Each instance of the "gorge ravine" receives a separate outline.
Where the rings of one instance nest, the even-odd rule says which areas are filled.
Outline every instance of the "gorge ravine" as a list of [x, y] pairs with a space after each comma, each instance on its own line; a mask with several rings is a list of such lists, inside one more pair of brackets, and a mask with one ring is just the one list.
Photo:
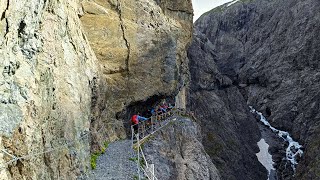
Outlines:
[[[242, 175], [237, 168], [233, 168], [234, 175], [225, 167], [231, 167], [242, 160], [240, 155], [237, 161], [232, 149], [241, 150], [236, 141], [247, 142], [244, 147], [252, 149], [253, 153], [258, 151], [255, 146], [260, 139], [259, 132], [253, 132], [257, 127], [253, 124], [255, 120], [251, 120], [248, 104], [254, 107], [265, 116], [273, 127], [290, 133], [293, 139], [303, 146], [304, 153], [297, 166], [295, 176], [284, 167], [279, 167], [278, 178], [283, 179], [299, 179], [303, 180], [320, 178], [319, 144], [320, 134], [320, 116], [319, 112], [320, 98], [319, 90], [320, 86], [320, 75], [319, 71], [320, 63], [319, 57], [320, 47], [319, 28], [320, 9], [319, 2], [315, 0], [300, 1], [296, 0], [257, 0], [247, 1], [241, 0], [229, 6], [227, 4], [216, 8], [202, 15], [194, 24], [194, 36], [193, 41], [188, 51], [188, 56], [190, 60], [191, 84], [189, 92], [189, 108], [194, 110], [199, 117], [205, 134], [211, 135], [204, 138], [204, 145], [208, 152], [211, 151], [213, 161], [222, 175], [224, 179], [237, 179], [235, 175], [243, 179], [255, 179], [255, 175]], [[243, 171], [246, 167], [257, 174], [262, 171], [258, 165], [246, 162]], [[225, 136], [229, 131], [224, 126], [238, 133], [240, 137]], [[246, 118], [252, 125], [246, 125], [242, 118]], [[246, 138], [245, 134], [250, 134], [253, 142]], [[225, 161], [229, 156], [222, 153], [227, 151], [232, 158]], [[281, 148], [271, 148], [271, 153]], [[217, 126], [221, 129], [216, 129], [210, 126]], [[248, 129], [252, 129], [246, 132], [242, 127]], [[281, 154], [285, 154], [286, 146]], [[232, 160], [232, 164], [227, 163]]]

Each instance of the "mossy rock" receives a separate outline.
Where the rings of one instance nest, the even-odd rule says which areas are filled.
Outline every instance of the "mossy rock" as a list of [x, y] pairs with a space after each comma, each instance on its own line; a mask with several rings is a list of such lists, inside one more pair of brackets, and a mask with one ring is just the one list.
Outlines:
[[217, 139], [215, 135], [216, 134], [210, 133], [208, 133], [207, 136], [207, 140], [212, 143], [214, 144], [209, 148], [206, 149], [207, 153], [211, 156], [217, 156], [221, 151], [222, 153], [223, 147], [224, 146], [220, 143], [218, 143]]

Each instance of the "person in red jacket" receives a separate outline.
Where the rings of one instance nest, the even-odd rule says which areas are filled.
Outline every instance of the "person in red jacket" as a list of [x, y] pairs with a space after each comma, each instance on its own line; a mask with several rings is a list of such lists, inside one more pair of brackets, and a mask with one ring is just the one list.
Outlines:
[[145, 121], [149, 119], [141, 116], [140, 115], [138, 112], [137, 114], [133, 115], [131, 119], [131, 120], [135, 133], [138, 131], [138, 123], [141, 121]]

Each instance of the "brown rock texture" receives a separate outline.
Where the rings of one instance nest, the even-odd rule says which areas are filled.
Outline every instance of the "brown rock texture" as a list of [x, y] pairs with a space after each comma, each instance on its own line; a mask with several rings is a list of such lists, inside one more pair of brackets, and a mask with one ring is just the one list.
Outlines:
[[[5, 167], [0, 169], [0, 179], [74, 179], [85, 174], [89, 166], [90, 153], [99, 150], [101, 144], [105, 141], [111, 141], [125, 137], [124, 123], [129, 120], [119, 118], [117, 113], [125, 111], [127, 106], [137, 101], [144, 101], [153, 95], [174, 96], [187, 84], [188, 74], [187, 59], [185, 50], [191, 38], [192, 24], [192, 10], [191, 1], [111, 0], [80, 1], [76, 0], [62, 1], [46, 0], [48, 1], [28, 0], [17, 1], [1, 0], [0, 5], [0, 67], [1, 71], [0, 78], [0, 150], [4, 149], [11, 154], [18, 157], [30, 155]], [[1, 150], [0, 155], [0, 166], [11, 160], [9, 156]], [[49, 150], [50, 152], [40, 153]]]
[[[122, 124], [124, 120], [124, 123], [128, 123], [128, 117], [123, 119], [117, 118], [118, 113], [125, 111], [125, 107], [137, 101], [144, 101], [154, 95], [170, 95], [175, 94], [186, 85], [187, 81], [188, 73], [186, 50], [187, 45], [191, 39], [192, 19], [192, 10], [191, 1], [173, 1], [177, 3], [162, 1], [158, 2], [147, 0], [138, 1], [134, 0], [116, 0], [102, 1], [97, 0], [95, 1], [82, 1], [83, 14], [80, 18], [82, 22], [91, 46], [97, 56], [101, 71], [101, 75], [97, 89], [98, 93], [106, 95], [92, 106], [97, 109], [91, 128], [94, 130], [101, 126], [101, 122]], [[112, 126], [105, 133], [108, 138], [114, 139], [125, 136], [123, 126]], [[101, 110], [101, 102], [105, 103], [105, 108]], [[98, 137], [93, 139], [100, 141]]]

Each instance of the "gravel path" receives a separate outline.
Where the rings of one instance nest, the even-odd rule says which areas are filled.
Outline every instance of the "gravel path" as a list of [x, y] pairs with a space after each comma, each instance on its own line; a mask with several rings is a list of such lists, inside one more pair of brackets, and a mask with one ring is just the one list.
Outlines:
[[131, 145], [131, 140], [121, 140], [123, 141], [118, 141], [110, 144], [105, 153], [98, 158], [97, 162], [97, 166], [95, 170], [91, 170], [89, 177], [90, 180], [132, 180], [137, 173], [137, 164], [129, 159], [135, 157], [136, 153], [132, 150]]

